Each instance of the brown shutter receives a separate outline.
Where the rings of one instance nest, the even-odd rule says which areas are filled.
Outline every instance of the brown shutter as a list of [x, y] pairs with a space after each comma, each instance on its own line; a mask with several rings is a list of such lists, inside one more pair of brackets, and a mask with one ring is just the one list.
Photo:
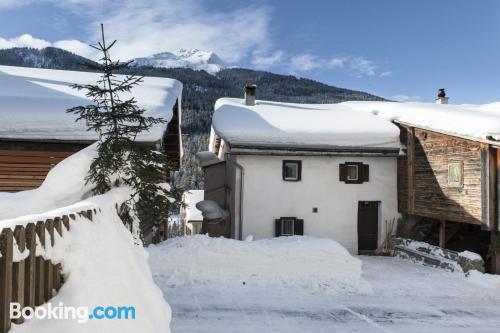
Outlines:
[[368, 182], [369, 180], [369, 165], [367, 164], [363, 164], [362, 167], [362, 179], [364, 182]]
[[344, 183], [347, 179], [347, 165], [345, 164], [339, 164], [339, 181], [344, 181]]
[[303, 235], [304, 233], [304, 220], [302, 219], [296, 219], [294, 223], [294, 235]]
[[281, 236], [281, 221], [280, 219], [276, 219], [275, 222], [275, 237], [277, 237]]

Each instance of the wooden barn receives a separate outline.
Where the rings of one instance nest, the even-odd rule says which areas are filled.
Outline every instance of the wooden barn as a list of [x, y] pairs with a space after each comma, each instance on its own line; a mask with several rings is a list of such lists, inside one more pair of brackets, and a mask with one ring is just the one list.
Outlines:
[[480, 105], [449, 105], [445, 92], [441, 88], [435, 103], [366, 103], [358, 107], [390, 119], [400, 128], [400, 138], [402, 146], [402, 153], [398, 160], [398, 209], [402, 215], [408, 237], [420, 240], [452, 250], [462, 251], [467, 250], [478, 253], [491, 262], [490, 269], [500, 273], [500, 259], [488, 255], [490, 244], [499, 231], [500, 183], [499, 179], [500, 165], [500, 103]]
[[[87, 131], [83, 123], [75, 121], [75, 116], [64, 112], [68, 108], [91, 103], [84, 94], [71, 88], [70, 84], [92, 84], [98, 79], [98, 74], [94, 73], [28, 68], [5, 66], [0, 66], [0, 150], [0, 192], [13, 192], [37, 188], [42, 183], [50, 169], [65, 158], [98, 140], [97, 133]], [[138, 142], [156, 147], [168, 155], [174, 166], [180, 167], [182, 149], [181, 144], [180, 119], [182, 84], [172, 79], [145, 77], [143, 83], [136, 87], [132, 92], [140, 107], [146, 109], [146, 114], [163, 118], [170, 122], [152, 128], [148, 133], [142, 134], [137, 138]]]
[[[482, 139], [443, 132], [435, 129], [424, 128], [400, 122], [401, 140], [406, 146], [406, 155], [398, 159], [398, 207], [413, 230], [412, 236], [448, 249], [461, 251], [466, 250], [476, 252], [487, 258], [491, 238], [498, 232], [499, 189], [500, 155], [500, 143], [491, 139]], [[500, 272], [500, 268], [496, 262], [492, 262], [494, 271]]]

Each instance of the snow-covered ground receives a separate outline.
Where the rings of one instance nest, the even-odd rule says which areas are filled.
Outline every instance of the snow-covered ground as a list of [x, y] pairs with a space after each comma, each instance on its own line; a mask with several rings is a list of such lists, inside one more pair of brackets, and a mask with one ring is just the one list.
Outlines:
[[[460, 273], [453, 273], [416, 264], [396, 258], [359, 256], [351, 259], [362, 262], [361, 280], [365, 288], [328, 291], [328, 288], [312, 288], [297, 282], [296, 276], [304, 277], [306, 273], [301, 264], [308, 264], [310, 268], [314, 266], [321, 272], [325, 265], [335, 276], [336, 272], [327, 257], [332, 256], [333, 261], [338, 260], [333, 244], [329, 247], [314, 246], [294, 259], [294, 251], [299, 249], [292, 246], [288, 254], [284, 252], [269, 253], [261, 260], [263, 246], [257, 242], [241, 242], [236, 247], [246, 247], [256, 253], [252, 256], [241, 248], [226, 253], [227, 261], [221, 256], [222, 249], [227, 251], [231, 246], [221, 239], [218, 243], [200, 238], [199, 245], [205, 244], [197, 248], [192, 240], [171, 240], [159, 246], [149, 248], [151, 269], [155, 280], [162, 290], [172, 309], [172, 319], [171, 328], [173, 332], [454, 332], [498, 332], [500, 325], [500, 277], [477, 273], [468, 278]], [[287, 274], [282, 274], [283, 283], [248, 283], [244, 276], [252, 276], [251, 271], [258, 277], [265, 269], [266, 278], [272, 280], [281, 269], [288, 264]], [[208, 260], [218, 257], [218, 264], [211, 267]], [[162, 251], [175, 248], [179, 249], [175, 253]], [[268, 250], [275, 246], [264, 242]]]

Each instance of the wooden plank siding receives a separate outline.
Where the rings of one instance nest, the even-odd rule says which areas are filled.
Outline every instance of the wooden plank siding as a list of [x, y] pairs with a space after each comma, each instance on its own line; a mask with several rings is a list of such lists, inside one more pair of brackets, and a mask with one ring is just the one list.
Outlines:
[[[399, 125], [401, 132], [401, 141], [406, 144], [406, 155], [399, 158], [398, 165], [398, 205], [400, 212], [418, 216], [450, 221], [477, 224], [490, 224], [495, 217], [489, 200], [496, 200], [496, 190], [487, 178], [493, 168], [492, 153], [491, 151], [485, 165], [485, 150], [488, 156], [488, 145], [470, 140], [403, 125]], [[462, 186], [456, 187], [448, 186], [448, 167], [449, 163], [462, 163], [463, 169]]]
[[[93, 140], [54, 140], [48, 139], [38, 140], [18, 139], [0, 138], [0, 192], [13, 192], [34, 189], [38, 187], [42, 184], [48, 173], [52, 168], [64, 159], [92, 144]], [[172, 110], [172, 117], [168, 124], [165, 132], [161, 141], [149, 142], [138, 142], [138, 144], [161, 149], [167, 156], [174, 170], [178, 170], [181, 164], [181, 153], [180, 104], [178, 99]]]
[[61, 151], [20, 150], [18, 149], [14, 150], [0, 149], [0, 192], [13, 192], [37, 188], [40, 186], [48, 173], [53, 167], [65, 158], [73, 154], [73, 152]]

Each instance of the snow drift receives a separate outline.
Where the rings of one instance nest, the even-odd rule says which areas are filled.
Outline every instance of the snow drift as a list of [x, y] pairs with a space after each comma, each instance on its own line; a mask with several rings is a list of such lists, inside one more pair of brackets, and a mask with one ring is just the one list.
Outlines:
[[9, 219], [29, 214], [38, 214], [73, 204], [85, 198], [90, 196], [91, 186], [85, 184], [85, 179], [92, 161], [97, 155], [96, 143], [59, 162], [48, 174], [46, 178], [40, 187], [36, 189], [14, 193], [0, 193], [0, 220]]
[[[171, 315], [170, 307], [163, 298], [161, 291], [153, 281], [151, 272], [147, 264], [147, 253], [141, 245], [135, 245], [132, 235], [123, 225], [116, 212], [115, 203], [120, 202], [129, 197], [129, 191], [125, 189], [116, 189], [106, 194], [91, 198], [66, 208], [69, 211], [79, 211], [81, 207], [95, 206], [101, 209], [92, 222], [83, 218], [79, 218], [71, 224], [70, 232], [66, 233], [63, 238], [57, 238], [53, 248], [47, 251], [53, 263], [61, 263], [64, 275], [66, 280], [56, 296], [49, 301], [54, 306], [63, 305], [76, 307], [87, 306], [90, 312], [95, 306], [135, 306], [135, 320], [90, 320], [82, 324], [75, 320], [33, 319], [12, 329], [12, 333], [36, 332], [41, 333], [78, 333], [91, 332], [124, 333], [140, 332], [145, 333], [168, 332]], [[48, 302], [41, 306], [48, 308]]]
[[163, 275], [167, 279], [166, 284], [180, 285], [188, 283], [210, 283], [245, 286], [260, 285], [300, 287], [315, 290], [323, 290], [329, 292], [358, 292], [366, 287], [361, 280], [362, 266], [361, 261], [350, 255], [347, 250], [333, 240], [308, 237], [283, 237], [253, 241], [241, 241], [223, 238], [212, 238], [205, 235], [196, 235], [171, 239], [159, 245], [154, 245], [147, 247], [150, 254], [149, 262], [151, 269], [157, 274]]

